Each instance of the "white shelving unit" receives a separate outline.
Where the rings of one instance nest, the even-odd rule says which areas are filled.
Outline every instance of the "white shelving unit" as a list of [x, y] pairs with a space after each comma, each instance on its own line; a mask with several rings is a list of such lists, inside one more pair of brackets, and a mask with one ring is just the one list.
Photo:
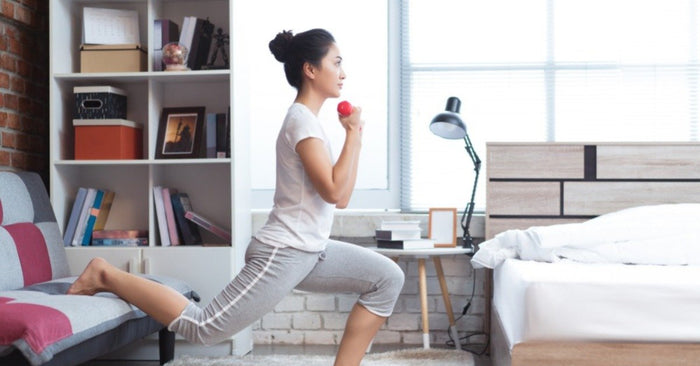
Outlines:
[[[231, 24], [237, 23], [233, 1], [215, 0], [50, 0], [50, 195], [59, 226], [64, 229], [79, 187], [100, 187], [117, 193], [105, 229], [137, 229], [149, 231], [149, 247], [136, 248], [67, 247], [71, 270], [77, 275], [93, 257], [100, 256], [123, 269], [135, 273], [147, 273], [171, 275], [187, 281], [202, 297], [202, 304], [207, 304], [239, 271], [244, 263], [244, 253], [251, 235], [249, 154], [247, 106], [247, 60], [236, 52], [242, 36], [232, 31]], [[72, 116], [74, 100], [73, 86], [108, 85], [127, 91], [127, 119], [143, 124], [143, 156], [136, 160], [74, 160], [74, 138]], [[82, 13], [84, 7], [137, 10], [139, 17], [140, 42], [148, 51], [148, 71], [128, 73], [80, 73], [80, 49], [82, 33]], [[181, 26], [184, 16], [196, 16], [210, 21], [230, 36], [230, 69], [180, 72], [153, 72], [153, 20], [161, 18], [170, 19]], [[205, 106], [207, 113], [224, 113], [231, 107], [231, 159], [154, 159], [160, 113], [164, 107]], [[175, 188], [188, 194], [195, 210], [233, 230], [233, 241], [230, 246], [218, 247], [187, 246], [161, 247], [151, 188], [158, 185]], [[176, 354], [182, 352], [213, 355], [228, 354], [245, 354], [252, 349], [252, 332], [249, 328], [234, 336], [228, 341], [213, 347], [194, 347], [182, 341], [176, 346]], [[124, 358], [158, 357], [156, 338], [132, 349]], [[219, 239], [202, 229], [203, 242], [222, 243]]]

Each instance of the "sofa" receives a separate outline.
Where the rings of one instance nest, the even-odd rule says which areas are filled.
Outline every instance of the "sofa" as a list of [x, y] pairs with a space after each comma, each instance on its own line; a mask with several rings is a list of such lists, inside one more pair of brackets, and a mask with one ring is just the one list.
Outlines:
[[[174, 356], [174, 334], [134, 306], [110, 293], [99, 293], [94, 296], [66, 295], [67, 289], [77, 277], [71, 277], [63, 241], [44, 185], [38, 174], [29, 172], [0, 172], [0, 365], [77, 365], [120, 348], [155, 332], [159, 332], [160, 360], [162, 365]], [[197, 294], [184, 282], [163, 276], [145, 276], [171, 287], [191, 299], [197, 300]]]

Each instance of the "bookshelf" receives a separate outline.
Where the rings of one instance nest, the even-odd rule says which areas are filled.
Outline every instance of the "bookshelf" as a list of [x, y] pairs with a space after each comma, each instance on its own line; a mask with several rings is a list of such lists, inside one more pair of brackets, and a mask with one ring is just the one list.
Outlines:
[[[202, 297], [202, 304], [206, 304], [231, 280], [244, 264], [244, 253], [251, 236], [248, 127], [247, 122], [247, 60], [236, 52], [243, 35], [231, 32], [230, 24], [237, 24], [235, 2], [217, 0], [50, 0], [50, 113], [49, 117], [50, 195], [59, 226], [65, 228], [79, 187], [97, 187], [117, 192], [105, 229], [137, 229], [149, 231], [149, 246], [136, 248], [102, 247], [67, 247], [71, 272], [79, 273], [92, 257], [100, 256], [129, 272], [170, 275], [186, 280]], [[110, 85], [127, 91], [127, 119], [143, 124], [143, 157], [133, 160], [75, 160], [72, 114], [74, 100], [73, 87], [95, 85]], [[80, 48], [82, 33], [82, 12], [84, 7], [137, 10], [140, 42], [147, 51], [147, 72], [80, 73]], [[160, 18], [171, 19], [181, 27], [184, 16], [196, 16], [210, 21], [230, 36], [230, 69], [168, 72], [153, 71], [153, 21]], [[154, 159], [160, 115], [164, 107], [205, 106], [207, 113], [224, 113], [231, 107], [231, 159]], [[153, 186], [171, 187], [188, 193], [195, 211], [232, 230], [232, 245], [221, 247], [189, 246], [161, 247], [153, 196]], [[178, 342], [176, 352], [207, 355], [244, 354], [252, 350], [252, 331], [248, 328], [219, 345], [208, 347], [189, 345], [183, 339]], [[124, 352], [119, 358], [147, 359], [157, 357], [157, 338], [152, 338]], [[223, 243], [221, 239], [202, 229], [204, 243]]]

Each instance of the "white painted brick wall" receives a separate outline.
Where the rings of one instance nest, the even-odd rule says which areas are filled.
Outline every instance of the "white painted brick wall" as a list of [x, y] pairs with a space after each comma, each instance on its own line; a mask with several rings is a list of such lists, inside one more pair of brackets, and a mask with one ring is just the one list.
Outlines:
[[304, 312], [294, 313], [292, 317], [292, 329], [309, 330], [316, 330], [321, 329], [321, 318], [320, 314], [316, 313]]
[[[354, 294], [321, 294], [293, 290], [274, 310], [255, 323], [253, 329], [255, 344], [289, 344], [334, 345], [340, 342], [347, 317], [359, 295]], [[395, 344], [418, 345], [423, 342], [418, 284], [418, 260], [400, 259], [399, 264], [406, 274], [405, 284], [393, 314], [381, 328], [374, 340], [374, 344]], [[441, 257], [455, 318], [459, 317], [472, 292], [472, 269], [467, 255]], [[432, 260], [426, 260], [428, 303], [431, 343], [442, 344], [448, 340], [447, 328], [449, 323], [434, 266]], [[357, 213], [337, 216], [333, 228], [333, 235], [347, 241], [354, 237], [366, 242], [374, 233], [374, 228], [383, 220], [397, 219], [396, 215]], [[457, 321], [458, 332], [482, 331], [484, 323], [484, 270], [476, 271], [475, 294], [468, 314]], [[257, 230], [265, 221], [267, 213], [255, 213], [253, 217], [253, 231]], [[427, 215], [400, 215], [404, 219], [419, 219], [425, 233], [427, 225]], [[472, 235], [483, 235], [483, 228], [472, 227]], [[473, 220], [473, 225], [480, 220]]]
[[313, 311], [336, 311], [336, 300], [334, 295], [321, 295], [311, 294], [306, 296], [306, 310]]

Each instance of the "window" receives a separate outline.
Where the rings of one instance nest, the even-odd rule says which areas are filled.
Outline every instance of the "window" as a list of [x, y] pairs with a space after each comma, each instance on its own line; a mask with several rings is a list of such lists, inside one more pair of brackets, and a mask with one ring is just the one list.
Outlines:
[[[269, 41], [281, 30], [291, 30], [295, 33], [314, 28], [328, 29], [334, 36], [344, 57], [343, 64], [347, 77], [341, 97], [363, 107], [363, 119], [366, 121], [360, 165], [356, 187], [358, 192], [353, 198], [353, 207], [391, 207], [390, 199], [386, 199], [389, 185], [388, 112], [388, 8], [388, 1], [364, 0], [340, 1], [311, 0], [279, 1], [270, 2], [238, 1], [235, 5], [235, 11], [246, 13], [246, 23], [232, 25], [246, 33], [246, 59], [253, 63], [248, 86], [250, 103], [251, 157], [252, 161], [251, 180], [253, 190], [252, 207], [264, 209], [271, 208], [275, 182], [275, 141], [284, 117], [296, 94], [296, 90], [287, 83], [282, 64], [275, 60], [268, 48]], [[344, 131], [337, 119], [336, 105], [341, 100], [327, 100], [320, 115], [326, 132], [331, 140], [333, 154], [339, 154], [344, 140]], [[399, 206], [397, 197], [393, 206]]]
[[[402, 82], [401, 119], [402, 209], [424, 210], [430, 207], [458, 207], [468, 202], [474, 170], [461, 140], [445, 140], [431, 134], [427, 125], [435, 114], [443, 110], [448, 96], [458, 96], [462, 102], [461, 113], [476, 151], [486, 164], [485, 141], [681, 141], [698, 140], [698, 89], [699, 11], [697, 1], [635, 0], [491, 0], [402, 0], [401, 19], [401, 78]], [[477, 191], [476, 210], [484, 210], [485, 184], [483, 178]]]

